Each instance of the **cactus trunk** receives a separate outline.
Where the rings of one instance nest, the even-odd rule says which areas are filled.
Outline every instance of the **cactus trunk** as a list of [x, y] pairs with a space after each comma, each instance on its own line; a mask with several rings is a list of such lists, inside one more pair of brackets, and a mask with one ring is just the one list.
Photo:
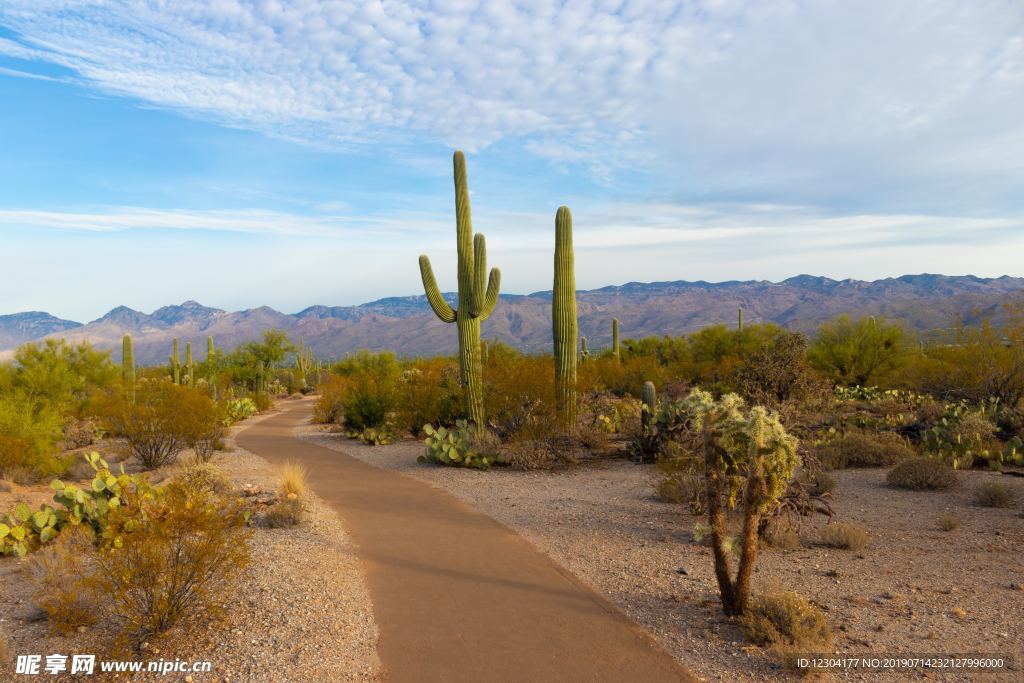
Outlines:
[[180, 384], [180, 378], [179, 347], [177, 338], [174, 338], [172, 342], [172, 354], [170, 358], [170, 362], [172, 371], [172, 375], [174, 384]]
[[738, 331], [742, 332], [744, 328], [743, 311], [742, 307], [739, 307], [738, 312]]
[[257, 363], [257, 370], [255, 388], [256, 394], [263, 394], [265, 387], [265, 372], [263, 360], [259, 360]]
[[130, 335], [124, 335], [122, 349], [122, 376], [123, 384], [127, 399], [130, 405], [135, 403], [135, 392], [136, 378], [132, 339]]
[[556, 229], [552, 310], [556, 389], [556, 406], [563, 425], [570, 429], [575, 426], [577, 410], [576, 389], [578, 327], [574, 270], [574, 254], [572, 238], [572, 217], [568, 207], [563, 206], [558, 209], [556, 216]]
[[617, 318], [613, 318], [612, 323], [612, 354], [616, 360], [620, 360], [619, 331], [619, 322]]
[[500, 271], [494, 267], [487, 276], [485, 237], [481, 234], [473, 235], [464, 153], [456, 151], [453, 158], [456, 205], [458, 271], [458, 304], [454, 310], [445, 300], [438, 286], [428, 257], [422, 254], [418, 260], [427, 299], [438, 318], [447, 323], [455, 323], [458, 331], [460, 363], [460, 375], [466, 415], [480, 431], [485, 426], [480, 339], [481, 323], [489, 317], [497, 304], [500, 286]]
[[656, 389], [654, 383], [650, 381], [646, 381], [643, 386], [642, 391], [642, 405], [641, 420], [644, 434], [647, 434], [652, 422], [653, 417], [656, 411]]
[[586, 363], [589, 357], [589, 353], [587, 345], [587, 340], [585, 336], [581, 337], [580, 363]]
[[191, 388], [194, 387], [194, 370], [191, 346], [191, 342], [186, 342], [186, 375], [185, 377], [187, 386]]

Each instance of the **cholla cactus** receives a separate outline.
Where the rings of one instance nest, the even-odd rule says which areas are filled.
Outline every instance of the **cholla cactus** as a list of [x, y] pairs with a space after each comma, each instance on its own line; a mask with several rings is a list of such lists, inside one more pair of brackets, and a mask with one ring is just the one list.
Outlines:
[[462, 151], [456, 151], [453, 158], [456, 207], [458, 271], [458, 302], [455, 310], [446, 302], [438, 286], [428, 256], [419, 256], [419, 264], [426, 297], [432, 309], [441, 321], [457, 325], [459, 344], [460, 374], [466, 413], [480, 431], [484, 426], [484, 412], [480, 342], [481, 323], [491, 315], [498, 301], [500, 285], [500, 271], [494, 267], [487, 276], [485, 237], [481, 234], [473, 235], [465, 160]]
[[558, 209], [555, 222], [556, 228], [554, 263], [554, 278], [552, 304], [552, 316], [554, 347], [556, 387], [556, 405], [564, 426], [571, 428], [575, 425], [577, 409], [576, 394], [576, 363], [578, 327], [574, 270], [574, 255], [572, 239], [572, 217], [568, 207], [563, 206]]
[[122, 345], [122, 379], [127, 398], [130, 404], [134, 404], [135, 400], [135, 394], [136, 376], [133, 349], [132, 339], [130, 335], [124, 335]]

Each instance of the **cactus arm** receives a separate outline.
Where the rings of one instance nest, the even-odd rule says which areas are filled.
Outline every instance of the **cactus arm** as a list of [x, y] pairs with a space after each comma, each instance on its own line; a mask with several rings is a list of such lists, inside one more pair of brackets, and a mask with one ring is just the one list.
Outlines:
[[473, 285], [470, 300], [470, 316], [475, 317], [481, 316], [485, 301], [486, 252], [486, 242], [483, 234], [474, 235], [473, 244], [474, 248], [473, 273]]
[[449, 323], [455, 322], [456, 318], [456, 313], [444, 299], [438, 287], [429, 259], [426, 255], [420, 255], [419, 260], [420, 270], [424, 288], [427, 299], [433, 311], [442, 322]]
[[501, 273], [499, 268], [492, 268], [490, 272], [486, 293], [480, 315], [481, 320], [487, 320], [495, 308], [498, 302], [500, 290]]

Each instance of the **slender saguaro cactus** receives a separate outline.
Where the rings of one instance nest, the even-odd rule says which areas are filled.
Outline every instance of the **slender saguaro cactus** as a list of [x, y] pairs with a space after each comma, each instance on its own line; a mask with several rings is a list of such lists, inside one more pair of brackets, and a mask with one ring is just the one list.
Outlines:
[[257, 372], [255, 389], [257, 394], [263, 394], [265, 387], [265, 370], [263, 360], [258, 360], [256, 368]]
[[297, 382], [301, 390], [307, 387], [307, 373], [310, 369], [311, 361], [311, 349], [307, 349], [304, 344], [304, 339], [300, 338], [300, 343], [296, 355]]
[[738, 331], [742, 332], [744, 328], [743, 313], [743, 309], [741, 305], [738, 310]]
[[562, 206], [557, 210], [555, 224], [554, 281], [553, 285], [552, 312], [556, 390], [556, 406], [564, 426], [570, 428], [575, 425], [577, 409], [576, 394], [577, 349], [578, 327], [574, 267], [574, 254], [572, 238], [572, 217], [568, 207]]
[[612, 318], [612, 351], [613, 355], [616, 360], [620, 359], [619, 330], [619, 322], [617, 318]]
[[429, 259], [425, 254], [419, 257], [420, 270], [426, 296], [432, 309], [440, 320], [457, 325], [459, 344], [460, 374], [466, 413], [480, 431], [484, 428], [484, 412], [480, 342], [481, 323], [491, 315], [498, 301], [500, 285], [500, 270], [493, 267], [487, 277], [485, 237], [480, 233], [473, 236], [465, 159], [462, 151], [456, 151], [453, 158], [456, 208], [458, 270], [458, 303], [454, 310], [444, 299], [435, 279]]
[[187, 386], [191, 388], [194, 387], [194, 369], [191, 346], [191, 342], [186, 342], [186, 374], [185, 378]]
[[130, 335], [124, 335], [122, 346], [122, 376], [123, 384], [129, 404], [134, 404], [135, 400], [135, 392], [136, 378], [132, 339]]
[[656, 411], [656, 389], [654, 383], [650, 381], [646, 381], [642, 388], [642, 409], [641, 418], [644, 434], [647, 434]]
[[217, 366], [216, 351], [213, 336], [207, 336], [207, 348], [206, 363], [208, 367], [208, 377], [207, 379], [210, 393], [213, 398], [217, 398], [216, 376], [217, 370]]
[[180, 384], [180, 374], [179, 351], [178, 339], [174, 337], [172, 344], [172, 354], [169, 359], [171, 367], [173, 380], [174, 384]]
[[587, 340], [585, 336], [581, 337], [580, 363], [586, 363], [589, 357], [589, 353], [587, 345]]

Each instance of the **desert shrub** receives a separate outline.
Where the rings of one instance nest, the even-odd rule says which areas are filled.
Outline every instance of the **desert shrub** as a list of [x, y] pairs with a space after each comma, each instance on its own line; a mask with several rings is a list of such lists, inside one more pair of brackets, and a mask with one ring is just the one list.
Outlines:
[[13, 393], [24, 397], [35, 410], [44, 406], [62, 416], [84, 417], [83, 412], [94, 397], [119, 387], [121, 371], [111, 362], [109, 352], [96, 351], [86, 342], [71, 346], [63, 340], [50, 340], [40, 343], [29, 343], [18, 348], [11, 363], [3, 367], [0, 380], [0, 394]]
[[0, 475], [8, 475], [19, 480], [41, 478], [62, 474], [69, 464], [69, 459], [59, 456], [58, 445], [62, 437], [62, 416], [51, 407], [47, 406], [34, 407], [26, 397], [16, 393], [0, 395]]
[[813, 394], [825, 394], [830, 390], [806, 361], [807, 337], [801, 333], [784, 333], [776, 337], [768, 344], [744, 357], [736, 372], [737, 389], [747, 400], [760, 405], [776, 406], [787, 401], [804, 399]]
[[778, 592], [755, 596], [745, 613], [740, 618], [740, 624], [747, 636], [755, 643], [769, 646], [783, 661], [792, 666], [792, 658], [797, 655], [823, 652], [832, 644], [832, 632], [821, 610], [804, 598], [792, 592]]
[[872, 432], [858, 430], [847, 432], [838, 438], [817, 446], [813, 451], [822, 466], [832, 469], [844, 469], [850, 467], [874, 467], [887, 466], [917, 455], [899, 435], [892, 432]]
[[94, 624], [100, 615], [96, 605], [99, 601], [94, 578], [94, 537], [90, 527], [79, 525], [70, 528], [60, 534], [58, 538], [33, 555], [29, 566], [35, 587], [33, 603], [47, 615], [52, 631], [58, 634], [67, 634], [81, 626]]
[[301, 523], [303, 515], [303, 507], [301, 501], [297, 499], [283, 499], [269, 507], [263, 517], [263, 524], [270, 528], [291, 528], [297, 526]]
[[843, 523], [834, 523], [825, 526], [821, 534], [821, 541], [824, 545], [835, 548], [854, 550], [859, 550], [866, 546], [869, 539], [867, 532], [863, 529], [855, 525]]
[[92, 419], [82, 419], [69, 416], [65, 418], [62, 428], [62, 444], [64, 449], [76, 449], [91, 445], [97, 440], [97, 426]]
[[887, 482], [894, 487], [915, 490], [943, 490], [953, 488], [958, 482], [957, 472], [948, 465], [938, 460], [927, 458], [910, 458], [899, 463], [892, 468], [887, 475]]
[[324, 380], [319, 387], [320, 394], [314, 406], [313, 415], [313, 422], [320, 424], [339, 424], [344, 416], [344, 401], [347, 385], [347, 379], [336, 375], [332, 375]]
[[762, 537], [768, 546], [779, 549], [786, 550], [793, 550], [801, 547], [801, 541], [798, 530], [782, 520], [778, 519], [767, 525], [762, 535]]
[[275, 395], [265, 392], [255, 392], [251, 397], [256, 408], [256, 413], [263, 413], [273, 407], [273, 396]]
[[703, 501], [704, 483], [702, 467], [693, 456], [687, 457], [663, 458], [658, 460], [657, 467], [660, 474], [656, 484], [656, 494], [665, 501], [688, 505], [693, 514], [702, 514], [705, 510]]
[[554, 395], [554, 378], [553, 359], [549, 356], [525, 356], [517, 354], [499, 355], [492, 349], [485, 374], [484, 393], [485, 412], [490, 428], [504, 441], [520, 438], [535, 439], [545, 436], [557, 428]]
[[977, 504], [984, 507], [1001, 508], [1009, 508], [1013, 506], [1015, 498], [1014, 493], [1007, 485], [997, 482], [985, 482], [978, 486], [974, 492], [974, 499]]
[[187, 487], [215, 494], [227, 494], [233, 489], [232, 484], [218, 467], [207, 461], [188, 464], [175, 475], [175, 479]]
[[393, 442], [393, 435], [387, 427], [369, 427], [359, 430], [349, 431], [347, 436], [358, 440], [367, 445], [376, 446], [387, 445]]
[[835, 490], [836, 482], [835, 477], [820, 468], [813, 472], [804, 472], [800, 480], [807, 485], [809, 493], [816, 496], [820, 496], [824, 494], [829, 494]]
[[557, 459], [546, 441], [541, 440], [522, 439], [503, 444], [498, 448], [498, 452], [511, 468], [521, 470], [543, 470], [550, 469], [557, 464]]
[[435, 429], [430, 425], [425, 425], [423, 430], [426, 435], [424, 442], [427, 447], [426, 454], [419, 456], [418, 461], [463, 467], [468, 467], [486, 470], [496, 464], [507, 464], [506, 458], [497, 451], [498, 442], [493, 436], [489, 436], [486, 432], [480, 433], [465, 421], [459, 420], [454, 430], [443, 427]]
[[937, 524], [940, 529], [947, 532], [951, 532], [960, 527], [960, 520], [956, 517], [952, 515], [945, 515], [940, 517]]
[[129, 497], [129, 501], [112, 512], [110, 518], [111, 538], [97, 555], [98, 584], [126, 642], [136, 645], [175, 626], [188, 627], [200, 619], [204, 621], [217, 611], [219, 601], [227, 598], [230, 585], [247, 563], [249, 559], [247, 514], [238, 499], [214, 495], [204, 488], [172, 481], [159, 495], [151, 497]]
[[861, 317], [853, 322], [848, 315], [843, 315], [818, 327], [814, 341], [808, 351], [807, 358], [810, 365], [827, 377], [841, 384], [867, 386], [879, 383], [897, 369], [906, 358], [906, 341], [904, 332], [900, 327], [886, 323], [883, 319]]
[[424, 424], [432, 424], [436, 426], [452, 426], [455, 421], [464, 417], [463, 396], [459, 378], [458, 366], [444, 359], [418, 361], [411, 367], [404, 370], [398, 377], [398, 397], [395, 421], [397, 428], [419, 436]]

